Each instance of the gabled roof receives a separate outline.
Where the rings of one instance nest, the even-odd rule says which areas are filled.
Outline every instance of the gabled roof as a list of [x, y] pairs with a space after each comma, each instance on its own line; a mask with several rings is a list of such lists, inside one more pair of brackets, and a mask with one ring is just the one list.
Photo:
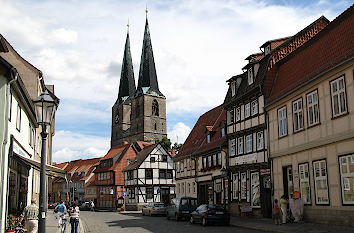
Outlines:
[[296, 88], [300, 86], [305, 85], [322, 73], [349, 59], [353, 59], [354, 53], [354, 5], [353, 5], [335, 19], [331, 23], [303, 45], [281, 61], [268, 72], [267, 77], [268, 82], [274, 82], [274, 85], [267, 101], [268, 105], [291, 93]]
[[[159, 144], [154, 144], [149, 146], [148, 146], [143, 149], [137, 154], [136, 159], [127, 166], [123, 171], [127, 171], [132, 170], [138, 168], [141, 164], [148, 156]], [[161, 148], [163, 149], [162, 146]]]
[[136, 90], [134, 75], [133, 66], [130, 48], [129, 33], [129, 31], [127, 34], [124, 53], [122, 66], [121, 71], [120, 83], [119, 88], [118, 98], [115, 104], [119, 104], [124, 102], [128, 103], [134, 95]]
[[[187, 156], [191, 156], [200, 153], [215, 149], [221, 146], [225, 141], [227, 137], [221, 137], [221, 130], [216, 130], [220, 125], [221, 122], [226, 121], [226, 112], [221, 104], [200, 116], [179, 152], [174, 158], [179, 158]], [[206, 127], [212, 126], [214, 131], [216, 132], [212, 135], [209, 143], [206, 142]]]
[[273, 49], [277, 47], [292, 37], [282, 37], [284, 38], [280, 38], [267, 41], [263, 44], [259, 47], [261, 48], [264, 48], [265, 47], [269, 44], [271, 44], [271, 49]]

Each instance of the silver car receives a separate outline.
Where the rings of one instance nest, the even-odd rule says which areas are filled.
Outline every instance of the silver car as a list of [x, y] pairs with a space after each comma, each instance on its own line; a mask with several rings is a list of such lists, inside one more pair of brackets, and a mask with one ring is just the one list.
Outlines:
[[150, 215], [148, 216], [157, 215], [165, 215], [166, 213], [166, 208], [163, 203], [148, 203], [142, 210], [142, 215]]

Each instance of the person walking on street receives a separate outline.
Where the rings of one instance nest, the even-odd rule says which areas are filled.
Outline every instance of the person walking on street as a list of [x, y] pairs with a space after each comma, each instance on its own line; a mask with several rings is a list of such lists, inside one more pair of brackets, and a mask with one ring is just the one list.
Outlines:
[[94, 207], [95, 207], [94, 203], [91, 199], [90, 206], [90, 210], [93, 211], [94, 211]]
[[32, 198], [31, 203], [31, 204], [24, 208], [23, 212], [21, 216], [21, 223], [24, 218], [25, 220], [25, 224], [28, 233], [37, 233], [38, 231], [38, 221], [39, 209], [36, 204], [36, 200]]
[[275, 223], [276, 225], [280, 225], [280, 209], [278, 204], [278, 200], [276, 198], [274, 201], [274, 215]]
[[280, 200], [280, 205], [282, 213], [282, 223], [285, 224], [286, 224], [287, 216], [287, 206], [289, 202], [288, 203], [288, 199], [287, 201], [285, 194], [284, 196], [283, 194]]
[[75, 202], [72, 202], [72, 205], [69, 211], [70, 215], [71, 215], [70, 219], [71, 227], [71, 233], [78, 233], [79, 218], [79, 214], [80, 212], [79, 208]]
[[55, 207], [54, 212], [57, 212], [58, 224], [58, 228], [60, 228], [62, 223], [62, 219], [65, 215], [65, 214], [67, 211], [67, 209], [64, 203], [64, 201], [61, 201], [60, 204]]

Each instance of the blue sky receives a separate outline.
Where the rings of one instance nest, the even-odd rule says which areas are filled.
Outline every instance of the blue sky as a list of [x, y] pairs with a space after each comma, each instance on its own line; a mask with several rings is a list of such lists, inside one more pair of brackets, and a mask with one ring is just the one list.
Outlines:
[[341, 1], [304, 1], [208, 0], [157, 0], [153, 1], [71, 0], [32, 1], [28, 0], [1, 0], [0, 21], [0, 31], [23, 57], [43, 71], [46, 83], [55, 85], [55, 92], [61, 101], [56, 117], [56, 134], [54, 138], [53, 159], [58, 162], [73, 159], [103, 156], [110, 147], [111, 108], [117, 97], [121, 66], [128, 19], [130, 24], [130, 39], [136, 82], [138, 76], [145, 18], [146, 2], [149, 10], [148, 16], [160, 89], [167, 98], [167, 124], [168, 136], [173, 141], [183, 142], [201, 114], [223, 102], [227, 88], [226, 80], [233, 75], [240, 73], [245, 63], [244, 59], [251, 53], [259, 52], [259, 46], [268, 40], [293, 35], [322, 15], [332, 20], [351, 5], [351, 1], [345, 0]]

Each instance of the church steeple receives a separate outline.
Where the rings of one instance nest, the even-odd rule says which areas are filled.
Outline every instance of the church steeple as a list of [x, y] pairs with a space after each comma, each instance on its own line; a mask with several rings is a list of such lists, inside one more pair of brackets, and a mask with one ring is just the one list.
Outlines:
[[129, 23], [128, 26], [128, 30], [126, 40], [124, 53], [122, 66], [121, 71], [121, 75], [119, 89], [118, 98], [116, 104], [122, 103], [126, 101], [130, 101], [131, 97], [133, 97], [136, 90], [134, 75], [133, 67], [130, 48], [129, 31]]
[[146, 16], [146, 21], [144, 35], [143, 45], [142, 50], [140, 67], [138, 85], [136, 96], [138, 96], [144, 94], [150, 94], [159, 96], [163, 96], [163, 95], [159, 90], [157, 78], [155, 65], [152, 46], [151, 41], [149, 26], [147, 17]]

